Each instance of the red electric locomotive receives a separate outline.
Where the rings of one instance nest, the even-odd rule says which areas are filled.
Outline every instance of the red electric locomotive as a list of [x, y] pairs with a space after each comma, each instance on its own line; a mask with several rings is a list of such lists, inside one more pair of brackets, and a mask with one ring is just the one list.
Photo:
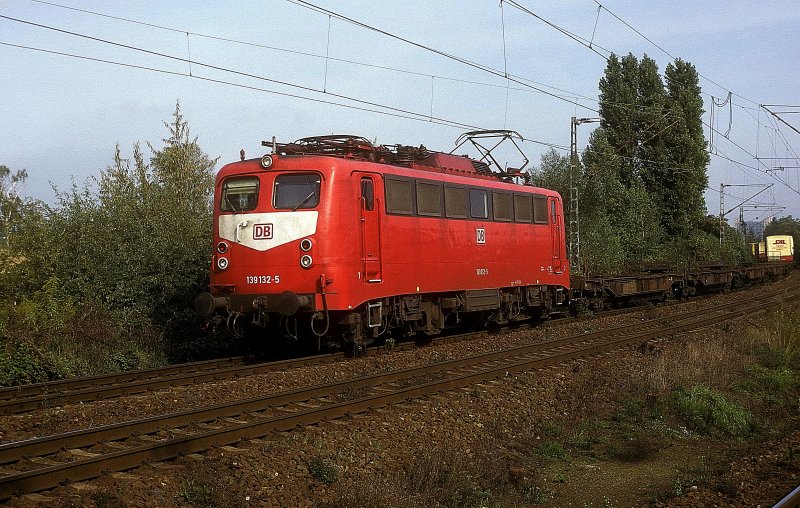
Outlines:
[[216, 314], [237, 335], [262, 333], [267, 341], [278, 334], [319, 346], [362, 345], [384, 335], [390, 341], [399, 335], [434, 334], [467, 318], [484, 324], [537, 317], [564, 310], [568, 300], [569, 268], [566, 256], [562, 199], [555, 191], [515, 183], [522, 172], [493, 173], [486, 162], [440, 152], [430, 152], [423, 147], [375, 146], [365, 139], [351, 136], [327, 136], [302, 139], [285, 145], [272, 142], [272, 154], [223, 166], [216, 177], [214, 207], [214, 246], [210, 292], [197, 297], [197, 310], [207, 315]]

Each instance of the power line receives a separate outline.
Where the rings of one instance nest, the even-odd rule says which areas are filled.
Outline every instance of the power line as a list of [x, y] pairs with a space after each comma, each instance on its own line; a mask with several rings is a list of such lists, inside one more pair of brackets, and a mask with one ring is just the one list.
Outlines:
[[[412, 116], [342, 103], [267, 89], [255, 86], [190, 74], [185, 72], [175, 71], [109, 60], [34, 47], [0, 41], [0, 45], [12, 47], [95, 62], [178, 76], [191, 78], [218, 84], [226, 85], [298, 99], [361, 111], [381, 114], [394, 117], [431, 123], [461, 129], [481, 130], [486, 128], [455, 121], [438, 118], [429, 119], [422, 118], [422, 114], [416, 113]], [[531, 139], [523, 138], [523, 142], [546, 146], [556, 149], [566, 150], [569, 148], [562, 145]], [[199, 62], [192, 62], [199, 65], [203, 65]], [[378, 107], [387, 107], [382, 105]]]
[[[597, 103], [598, 99], [550, 85], [528, 78], [489, 68], [480, 64], [469, 63], [480, 66], [481, 70], [491, 69], [493, 74], [504, 79], [513, 78], [514, 82], [521, 84], [525, 87], [508, 87], [508, 84], [496, 84], [439, 75], [340, 58], [306, 52], [225, 37], [206, 34], [182, 28], [171, 27], [69, 6], [43, 0], [27, 0], [33, 2], [106, 18], [203, 38], [303, 56], [374, 68], [424, 77], [429, 77], [463, 83], [519, 91], [543, 93], [576, 104], [575, 102], [569, 101], [569, 97], [591, 101]], [[592, 46], [590, 40], [587, 45], [586, 40], [551, 23], [514, 2], [514, 6], [540, 19], [572, 37], [586, 47]], [[323, 14], [366, 28], [368, 25], [327, 10], [322, 10]], [[610, 105], [637, 109], [641, 106], [636, 104], [605, 102]], [[537, 87], [545, 87], [569, 95], [566, 97], [543, 91]], [[287, 0], [292, 3], [316, 12], [320, 11], [307, 5], [314, 4], [302, 5], [295, 1]], [[586, 109], [598, 112], [589, 106], [577, 104]], [[429, 48], [438, 54], [445, 53]], [[392, 35], [387, 32], [379, 31], [383, 34]], [[601, 48], [610, 53], [609, 49]], [[458, 60], [468, 62], [464, 59]]]
[[[656, 43], [639, 30], [634, 27], [615, 13], [603, 5], [597, 0], [593, 0], [597, 5], [637, 34], [663, 53], [672, 59], [675, 60], [678, 59], [665, 49]], [[757, 103], [741, 95], [734, 92], [710, 78], [698, 72], [698, 75], [709, 82], [724, 90], [733, 94], [742, 99], [755, 105], [757, 105]]]
[[[288, 0], [292, 3], [327, 15], [385, 35], [402, 41], [490, 73], [499, 77], [506, 78], [505, 73], [442, 51], [426, 46], [357, 21], [329, 10], [320, 8], [304, 0]], [[213, 36], [185, 30], [178, 29], [141, 21], [66, 6], [41, 0], [29, 0], [34, 2], [100, 16], [122, 21], [183, 34], [199, 36], [231, 43], [242, 44], [273, 50], [282, 51], [319, 58], [327, 58], [323, 56], [306, 53], [223, 37]], [[398, 108], [394, 108], [381, 104], [362, 100], [344, 95], [328, 94], [346, 100], [362, 103], [374, 107], [390, 109], [397, 112], [393, 116], [443, 124], [453, 127], [476, 128], [469, 125], [440, 118], [436, 118], [429, 114], [423, 114]], [[588, 41], [552, 23], [523, 7], [514, 0], [505, 0], [511, 5], [539, 19], [578, 42], [602, 57], [600, 53], [593, 48], [597, 47], [605, 51], [610, 51], [597, 45], [592, 46], [592, 41]], [[159, 53], [101, 39], [49, 27], [4, 16], [0, 16], [9, 19], [47, 28], [82, 37], [139, 51], [192, 64], [192, 60]], [[285, 86], [295, 87], [316, 93], [328, 93], [325, 91], [273, 79], [202, 63], [195, 62], [199, 65], [256, 79], [261, 79]], [[596, 110], [576, 102], [527, 84], [523, 80], [528, 79], [513, 75], [513, 82], [523, 85], [525, 89], [513, 88], [517, 90], [529, 91], [528, 89], [549, 95], [592, 111]], [[331, 58], [331, 59], [353, 64], [382, 68], [394, 71], [425, 76], [429, 74], [374, 65], [342, 59]], [[504, 86], [446, 77], [442, 76], [441, 79], [470, 83], [480, 85], [507, 88]], [[532, 140], [525, 140], [554, 148], [566, 150], [563, 146]], [[620, 19], [624, 23], [658, 48], [658, 46], [636, 29]], [[361, 107], [352, 107], [357, 109], [385, 114], [389, 113]], [[329, 101], [318, 101], [345, 107], [351, 106]], [[572, 93], [567, 91], [539, 83], [536, 83], [542, 86], [546, 86], [565, 93]], [[640, 108], [638, 105], [616, 104], [620, 106]], [[598, 3], [599, 8], [605, 9], [611, 14], [619, 19], [616, 15]], [[307, 100], [317, 100], [308, 97], [296, 96], [295, 97]], [[735, 143], [731, 142], [746, 153], [751, 154]], [[576, 96], [590, 100], [597, 100], [575, 94]], [[150, 69], [159, 72], [171, 72], [158, 69]], [[281, 93], [263, 89], [258, 89], [271, 93]], [[662, 51], [671, 56], [668, 52], [659, 47]], [[137, 67], [129, 64], [115, 64]], [[186, 75], [183, 73], [174, 73], [180, 75]], [[760, 168], [751, 168], [760, 171]], [[295, 96], [291, 94], [284, 94], [289, 96]], [[744, 106], [736, 105], [743, 108]]]
[[[59, 8], [96, 16], [158, 29], [180, 34], [186, 34], [197, 37], [240, 45], [320, 59], [324, 59], [354, 65], [390, 71], [423, 77], [433, 77], [439, 79], [481, 86], [506, 89], [507, 85], [490, 83], [439, 75], [417, 71], [369, 63], [307, 52], [226, 37], [212, 35], [185, 29], [166, 26], [129, 18], [122, 17], [41, 0], [28, 0], [28, 1]], [[559, 88], [554, 86], [517, 76], [536, 85], [548, 88], [566, 94], [575, 98], [597, 102], [597, 99]], [[510, 88], [515, 91], [540, 92], [527, 86], [523, 88], [517, 87]]]
[[480, 127], [443, 119], [428, 119], [420, 118], [418, 114], [411, 116], [331, 101], [252, 86], [190, 74], [186, 72], [175, 71], [109, 60], [34, 47], [0, 41], [0, 45], [73, 58], [160, 73], [165, 74], [192, 78], [215, 83], [222, 84], [293, 98], [351, 109], [418, 121], [422, 121], [461, 129], [463, 128], [480, 129]]
[[[358, 65], [364, 65], [428, 77], [428, 74], [413, 71], [409, 71], [382, 66], [374, 66], [366, 63], [334, 58], [280, 48], [239, 40], [209, 35], [141, 21], [63, 5], [43, 0], [29, 0], [34, 2], [108, 18], [179, 33], [184, 33], [207, 38], [233, 43], [242, 44], [274, 50], [287, 52], [320, 58], [335, 60]], [[499, 72], [482, 65], [414, 42], [407, 39], [376, 28], [372, 26], [315, 5], [303, 0], [289, 0], [290, 2], [317, 12], [321, 12], [369, 30], [373, 30], [385, 35], [396, 38], [402, 41], [436, 53], [479, 68], [483, 70], [492, 70], [497, 76]], [[506, 2], [523, 12], [540, 20], [606, 59], [608, 59], [595, 50], [591, 42], [553, 23], [531, 11], [514, 0], [506, 0]], [[675, 59], [673, 55], [626, 21], [596, 0], [594, 0], [598, 7], [598, 16], [601, 9], [608, 13], [669, 57]], [[485, 86], [499, 87], [508, 89], [507, 85], [497, 85], [453, 78], [438, 76], [439, 78]], [[581, 98], [595, 101], [593, 99], [533, 81], [538, 85], [548, 87]], [[697, 73], [704, 79], [724, 89], [723, 87], [704, 75]], [[501, 76], [508, 79], [508, 72], [504, 70]], [[538, 88], [527, 86], [541, 93], [546, 93]], [[564, 100], [569, 99], [553, 94], [548, 94]], [[608, 49], [597, 46], [609, 53]], [[525, 79], [518, 76], [514, 77], [520, 79]], [[637, 105], [628, 105], [635, 108]], [[514, 90], [524, 90], [516, 88]]]
[[474, 128], [474, 126], [454, 122], [424, 114], [352, 97], [346, 95], [329, 92], [298, 84], [214, 65], [154, 51], [134, 46], [49, 26], [3, 15], [0, 18], [49, 30], [69, 35], [140, 52], [172, 60], [195, 65], [240, 76], [261, 80], [306, 91], [323, 94], [375, 107], [384, 108], [402, 114], [418, 116], [426, 121], [435, 120], [448, 122], [468, 128]]
[[[375, 109], [294, 94], [222, 80], [190, 74], [186, 72], [175, 71], [86, 56], [5, 42], [0, 41], [0, 45], [90, 61], [149, 71], [184, 77], [188, 77], [210, 82], [234, 86], [272, 94], [351, 109], [424, 122], [437, 124], [460, 129], [481, 129], [482, 127], [437, 117], [427, 117], [423, 114], [411, 112], [407, 114]], [[368, 102], [353, 98], [347, 98], [350, 100], [388, 109], [396, 109], [381, 104]], [[200, 62], [192, 61], [195, 65], [205, 65]], [[549, 145], [546, 141], [540, 143]]]
[[[530, 79], [518, 76], [510, 75], [514, 82], [521, 84], [524, 88], [489, 83], [438, 75], [374, 64], [316, 54], [261, 44], [243, 40], [217, 36], [142, 21], [59, 4], [42, 0], [29, 0], [29, 1], [51, 6], [121, 21], [183, 34], [215, 40], [287, 53], [374, 68], [413, 75], [436, 78], [456, 82], [518, 91], [542, 93], [565, 101], [591, 111], [596, 111], [589, 106], [575, 102], [579, 99], [597, 102], [597, 99], [566, 90]], [[543, 90], [538, 87], [545, 87], [566, 94], [576, 100]]]
[[606, 60], [609, 58], [598, 51], [594, 48], [599, 48], [610, 54], [613, 53], [612, 51], [597, 45], [571, 32], [549, 21], [523, 6], [518, 3], [514, 0], [505, 0], [505, 1], [519, 10], [543, 22], [563, 34], [577, 42]]
[[[593, 44], [594, 33], [589, 41], [551, 22], [523, 6], [514, 0], [505, 0], [506, 2], [527, 14], [534, 17], [590, 50], [607, 61], [610, 59], [603, 55], [594, 48], [599, 47], [605, 51], [614, 54], [609, 50]], [[603, 9], [634, 32], [675, 61], [677, 58], [633, 26], [613, 12], [601, 4], [598, 0], [593, 0], [598, 6], [598, 10]], [[697, 75], [728, 92], [730, 104], [734, 104], [730, 97], [731, 95], [735, 95], [753, 104], [757, 103], [736, 93], [732, 92], [715, 81], [697, 71]], [[732, 113], [729, 117], [729, 122], [728, 129], [723, 135], [727, 140], [732, 126]], [[715, 102], [715, 98], [709, 94], [705, 94], [710, 96], [712, 102], [710, 123], [713, 125], [713, 107]], [[713, 142], [713, 134], [717, 130], [712, 128], [712, 144]], [[665, 76], [665, 80], [669, 81], [669, 76]], [[788, 141], [784, 141], [788, 148]], [[740, 107], [744, 106], [736, 105]]]
[[287, 0], [288, 2], [308, 9], [355, 25], [364, 29], [378, 33], [385, 36], [413, 46], [488, 73], [538, 91], [541, 93], [590, 111], [597, 113], [599, 111], [565, 97], [560, 96], [529, 84], [515, 76], [511, 75], [506, 76], [504, 72], [485, 65], [474, 62], [469, 60], [417, 42], [345, 16], [334, 11], [320, 7], [305, 0]]

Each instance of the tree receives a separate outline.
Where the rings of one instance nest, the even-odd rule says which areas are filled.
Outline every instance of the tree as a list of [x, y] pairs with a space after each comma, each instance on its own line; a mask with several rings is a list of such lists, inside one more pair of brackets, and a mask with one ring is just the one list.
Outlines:
[[[679, 60], [669, 64], [665, 73], [667, 84], [661, 78], [656, 62], [645, 54], [640, 61], [630, 54], [622, 58], [613, 55], [608, 59], [605, 74], [600, 81], [600, 127], [593, 132], [582, 158], [583, 162], [581, 202], [581, 220], [587, 232], [590, 220], [593, 227], [614, 237], [613, 245], [624, 245], [624, 264], [635, 265], [658, 257], [662, 239], [690, 240], [705, 211], [703, 192], [707, 183], [706, 168], [708, 162], [702, 128], [702, 102], [696, 72], [691, 65]], [[602, 251], [608, 254], [608, 244], [598, 241], [596, 255]], [[590, 242], [583, 250], [588, 255], [592, 247]], [[613, 256], [605, 256], [606, 266]]]
[[68, 192], [57, 192], [57, 205], [46, 209], [42, 219], [30, 221], [21, 254], [27, 259], [22, 268], [29, 288], [41, 287], [51, 276], [57, 278], [66, 292], [81, 302], [95, 301], [111, 309], [136, 309], [162, 323], [190, 306], [191, 299], [204, 287], [207, 276], [209, 247], [212, 240], [211, 197], [216, 160], [210, 159], [190, 136], [188, 126], [177, 105], [171, 123], [164, 122], [170, 133], [161, 149], [148, 145], [152, 153], [148, 164], [139, 146], [134, 146], [132, 159], [125, 159], [117, 145], [112, 163], [94, 180], [96, 190], [88, 186], [80, 189], [74, 184]]
[[631, 53], [621, 60], [613, 53], [608, 60], [604, 77], [600, 81], [600, 128], [605, 131], [605, 138], [610, 145], [614, 147], [617, 156], [619, 179], [625, 186], [629, 186], [638, 175], [638, 133], [640, 120], [638, 113], [638, 81], [639, 77], [638, 60]]
[[669, 190], [665, 175], [668, 171], [668, 153], [666, 135], [670, 127], [669, 113], [665, 108], [665, 95], [664, 84], [660, 76], [656, 62], [645, 55], [642, 59], [639, 66], [638, 109], [638, 119], [639, 127], [638, 138], [639, 174], [641, 182], [651, 201], [650, 207], [658, 210], [657, 219], [662, 228], [669, 219], [664, 210], [664, 203]]
[[[171, 123], [164, 122], [169, 134], [160, 148], [149, 144], [149, 159], [137, 143], [130, 158], [125, 158], [119, 145], [115, 149], [112, 163], [95, 178], [82, 187], [74, 184], [67, 191], [56, 190], [56, 202], [53, 206], [25, 204], [14, 218], [16, 230], [11, 255], [14, 262], [0, 264], [0, 294], [5, 305], [0, 305], [0, 365], [22, 354], [16, 381], [40, 380], [160, 364], [185, 344], [197, 345], [204, 336], [190, 306], [194, 296], [207, 287], [212, 228], [211, 199], [216, 161], [201, 150], [177, 104]], [[2, 169], [3, 184], [11, 173]], [[8, 382], [1, 374], [0, 384]]]
[[668, 64], [665, 73], [667, 88], [666, 108], [669, 114], [669, 127], [665, 132], [665, 140], [668, 151], [666, 172], [664, 176], [665, 188], [663, 204], [663, 211], [665, 231], [671, 236], [686, 237], [703, 217], [705, 213], [705, 204], [703, 193], [708, 184], [706, 169], [710, 160], [703, 132], [702, 115], [704, 113], [698, 74], [694, 66], [677, 58], [674, 63]]
[[27, 171], [23, 169], [12, 172], [11, 169], [4, 165], [0, 165], [0, 246], [9, 247], [16, 225], [19, 221], [24, 203], [20, 196], [20, 191], [27, 177]]

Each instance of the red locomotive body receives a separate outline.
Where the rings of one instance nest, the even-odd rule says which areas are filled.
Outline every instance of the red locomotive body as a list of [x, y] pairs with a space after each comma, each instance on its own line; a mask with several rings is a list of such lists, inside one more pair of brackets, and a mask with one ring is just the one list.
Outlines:
[[464, 157], [407, 147], [374, 147], [361, 137], [328, 136], [274, 146], [272, 155], [225, 165], [216, 177], [214, 205], [214, 254], [211, 273], [211, 294], [198, 297], [198, 311], [221, 314], [237, 335], [269, 329], [290, 337], [341, 346], [348, 340], [360, 345], [382, 335], [434, 333], [467, 317], [480, 319], [484, 324], [545, 315], [566, 306], [570, 274], [565, 252], [563, 206], [558, 192], [504, 181], [484, 163]]

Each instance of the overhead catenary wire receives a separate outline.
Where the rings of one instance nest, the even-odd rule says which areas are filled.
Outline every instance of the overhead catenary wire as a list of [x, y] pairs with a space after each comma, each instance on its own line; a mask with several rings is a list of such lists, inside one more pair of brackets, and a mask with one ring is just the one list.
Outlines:
[[[230, 43], [315, 58], [332, 61], [385, 70], [428, 78], [431, 73], [412, 70], [334, 57], [328, 54], [322, 55], [227, 37], [207, 34], [182, 28], [171, 27], [129, 18], [111, 15], [95, 11], [77, 8], [43, 0], [27, 0], [32, 2], [106, 18], [182, 34], [188, 33], [193, 36]], [[599, 103], [598, 99], [518, 75], [511, 74], [507, 75], [518, 83], [522, 82], [523, 86], [519, 87], [509, 87], [510, 79], [506, 79], [507, 68], [502, 71], [496, 69], [493, 74], [505, 79], [506, 84], [498, 84], [433, 74], [438, 79], [481, 86], [536, 93], [541, 93], [565, 100], [573, 104], [579, 99]], [[333, 17], [365, 27], [370, 26], [327, 10], [323, 12], [329, 20]], [[639, 108], [639, 104], [632, 104], [613, 102], [608, 101], [607, 104], [619, 107]], [[597, 112], [597, 110], [586, 105], [576, 104], [591, 111]], [[307, 5], [300, 5], [316, 12], [320, 11], [308, 6], [309, 2], [302, 2]], [[574, 35], [585, 46], [587, 41]], [[555, 92], [543, 91], [540, 87], [548, 88]], [[430, 49], [440, 54], [445, 53], [430, 47]], [[291, 3], [299, 4], [296, 0], [286, 0]], [[388, 32], [380, 32], [392, 36]], [[562, 96], [554, 92], [566, 94]]]
[[[292, 3], [321, 12], [326, 13], [330, 20], [332, 17], [370, 29], [377, 30], [380, 32], [426, 49], [445, 56], [449, 58], [454, 58], [458, 61], [465, 63], [504, 78], [508, 72], [506, 63], [503, 71], [498, 71], [489, 67], [461, 58], [446, 53], [423, 45], [417, 44], [402, 37], [394, 35], [346, 17], [325, 9], [322, 9], [307, 1], [303, 0], [287, 0]], [[91, 14], [96, 15], [105, 16], [112, 19], [116, 19], [127, 22], [136, 23], [145, 26], [186, 34], [190, 34], [224, 41], [263, 47], [280, 51], [294, 51], [283, 48], [276, 48], [243, 41], [221, 37], [202, 34], [198, 34], [194, 32], [141, 21], [99, 13], [92, 11], [62, 5], [42, 0], [30, 0], [30, 1]], [[596, 110], [587, 106], [565, 97], [562, 97], [557, 94], [544, 91], [540, 91], [539, 86], [531, 86], [525, 82], [528, 78], [522, 78], [515, 75], [513, 83], [522, 84], [522, 88], [518, 87], [513, 87], [514, 90], [521, 90], [538, 92], [553, 96], [584, 108], [594, 111]], [[595, 48], [610, 52], [611, 51], [593, 44], [594, 33], [591, 40], [584, 39], [538, 16], [544, 22], [549, 24], [569, 37], [572, 38], [585, 46], [594, 46], [591, 49], [596, 53], [601, 54]], [[470, 80], [466, 80], [442, 76], [440, 79], [473, 83], [484, 86], [492, 86], [500, 88], [512, 89], [507, 82], [506, 86], [488, 83], [482, 83]], [[598, 13], [597, 17], [599, 20], [599, 14], [602, 8], [616, 18], [623, 22], [631, 29], [655, 45], [650, 39], [613, 13], [596, 1], [598, 5]], [[328, 54], [324, 56], [308, 54], [306, 55], [315, 57], [333, 61], [337, 60], [358, 65], [364, 65], [376, 67], [383, 67], [363, 62], [349, 61], [333, 58]], [[597, 100], [554, 87], [535, 82], [531, 80], [531, 82], [565, 93], [571, 94], [577, 98], [588, 100], [596, 102]], [[427, 76], [432, 76], [428, 73], [418, 72], [399, 69], [386, 68], [390, 70]], [[510, 5], [521, 6], [516, 0], [503, 0]], [[552, 143], [546, 143], [542, 142], [541, 144], [554, 147], [560, 149], [566, 148]], [[430, 112], [425, 115], [425, 120], [430, 122], [432, 115], [432, 107]], [[315, 93], [325, 93], [325, 87], [322, 92], [307, 86], [307, 88]], [[406, 113], [413, 117], [419, 116], [419, 113], [406, 111]], [[619, 104], [619, 106], [630, 107], [640, 107], [637, 105], [625, 105]], [[385, 107], [387, 106], [376, 103], [372, 103], [377, 107]], [[744, 105], [734, 104], [738, 107], [747, 109]], [[346, 96], [341, 96], [346, 100], [354, 100]], [[597, 18], [595, 21], [595, 31], [597, 26]], [[290, 83], [285, 86], [294, 86], [294, 84]], [[755, 168], [760, 172], [763, 171], [759, 168]], [[395, 108], [403, 112], [402, 108]], [[700, 75], [705, 79], [709, 79], [704, 76]], [[737, 93], [733, 95], [740, 97]], [[187, 40], [187, 50], [189, 44]], [[665, 51], [665, 54], [671, 55]], [[191, 57], [187, 60], [191, 61]], [[740, 149], [742, 147], [737, 145]]]
[[[170, 27], [125, 17], [115, 16], [96, 11], [78, 8], [44, 0], [27, 0], [32, 2], [100, 17], [181, 34], [187, 33], [194, 37], [247, 46], [302, 56], [385, 70], [424, 77], [430, 77], [432, 73], [400, 68], [335, 57], [328, 54], [323, 55], [233, 38], [214, 35], [188, 30], [184, 28]], [[511, 75], [515, 78], [537, 86], [533, 87], [527, 85], [519, 87], [510, 87], [511, 90], [541, 93], [536, 87], [544, 87], [563, 94], [565, 98], [581, 99], [596, 103], [598, 99], [524, 77]], [[504, 84], [491, 83], [434, 74], [437, 79], [489, 87], [509, 89], [508, 83]], [[329, 20], [333, 16], [329, 15]]]
[[[401, 118], [420, 121], [431, 122], [450, 127], [461, 129], [467, 128], [472, 129], [481, 129], [477, 126], [443, 119], [432, 119], [428, 117], [422, 118], [416, 113], [412, 116], [403, 114], [358, 106], [274, 90], [196, 75], [192, 75], [188, 73], [110, 60], [35, 47], [16, 44], [0, 41], [0, 45], [61, 56], [136, 69], [140, 70], [190, 78], [262, 92], [329, 105]], [[552, 144], [552, 146], [561, 148], [559, 145]], [[548, 142], [540, 142], [549, 146]]]
[[[300, 89], [306, 91], [324, 94], [334, 97], [368, 105], [387, 109], [399, 113], [429, 119], [428, 115], [378, 103], [331, 92], [327, 92], [307, 86], [228, 68], [196, 61], [191, 61], [185, 58], [151, 50], [75, 32], [0, 14], [0, 18], [49, 30], [65, 34], [127, 49], [171, 60], [187, 63], [192, 63], [197, 66], [229, 73], [240, 76], [270, 82], [276, 84]], [[459, 124], [466, 128], [475, 128], [467, 124]], [[450, 123], [458, 124], [460, 123], [448, 121]], [[436, 120], [445, 120], [436, 118]]]
[[[246, 77], [263, 80], [281, 85], [293, 87], [312, 92], [330, 95], [337, 98], [348, 100], [369, 106], [388, 109], [394, 113], [392, 116], [423, 121], [429, 121], [458, 128], [475, 130], [485, 128], [446, 119], [433, 117], [429, 114], [410, 111], [356, 98], [324, 91], [301, 85], [234, 70], [197, 61], [190, 62], [188, 59], [149, 50], [130, 45], [107, 40], [8, 16], [0, 15], [1, 18], [103, 43], [138, 51], [160, 57], [187, 63], [194, 63], [195, 65]], [[358, 107], [291, 94], [220, 80], [208, 78], [202, 78], [184, 73], [167, 71], [140, 66], [69, 54], [48, 50], [7, 43], [1, 44], [78, 58], [148, 70], [153, 70], [164, 73], [194, 77], [207, 81], [235, 86], [319, 102], [335, 105], [349, 107], [363, 111], [380, 112], [374, 109]], [[522, 141], [567, 151], [568, 147], [554, 143], [545, 142], [526, 138]], [[639, 158], [635, 159], [641, 162], [661, 163], [655, 161], [649, 161]]]
[[[660, 51], [671, 58], [672, 60], [676, 60], [676, 57], [643, 33], [634, 27], [615, 13], [602, 4], [597, 0], [593, 0], [597, 5], [638, 35], [644, 39]], [[718, 83], [712, 79], [698, 72], [698, 75], [707, 81], [724, 90], [752, 104], [757, 105], [758, 103], [732, 91], [728, 88]]]
[[[122, 62], [53, 50], [0, 41], [0, 45], [61, 56], [136, 69], [140, 70], [190, 78], [223, 85], [231, 86], [313, 102], [400, 118], [418, 121], [431, 122], [445, 126], [460, 129], [479, 130], [487, 128], [479, 126], [442, 118], [432, 118], [426, 114], [410, 112], [410, 114], [405, 114], [332, 101], [268, 89], [260, 87], [197, 75], [191, 75], [187, 72], [176, 71]], [[522, 138], [523, 142], [549, 147], [555, 149], [567, 151], [568, 147], [559, 144], [528, 138]], [[379, 104], [370, 103], [380, 107], [390, 107]], [[195, 65], [202, 65], [202, 63], [194, 61]], [[359, 99], [348, 99], [355, 101]]]
[[577, 35], [553, 23], [520, 4], [515, 0], [505, 0], [506, 2], [523, 12], [538, 19], [548, 25], [587, 48], [601, 57], [607, 60], [608, 56], [602, 54], [595, 48], [599, 48], [609, 54], [614, 53], [610, 50], [597, 45], [593, 45], [592, 41], [588, 41], [584, 38]]
[[[275, 50], [355, 64], [387, 69], [395, 71], [424, 76], [431, 74], [370, 64], [365, 63], [302, 52], [235, 39], [205, 34], [124, 17], [112, 15], [43, 0], [28, 0], [28, 1], [74, 11], [179, 33], [187, 33], [195, 36]], [[322, 8], [303, 0], [286, 0], [290, 2], [315, 11], [324, 13], [330, 17], [334, 16], [340, 19], [364, 28], [377, 31], [385, 35], [390, 36], [441, 54], [445, 53], [423, 45], [419, 45], [408, 40], [339, 14]], [[592, 46], [592, 40], [587, 40], [557, 25], [534, 13], [514, 0], [503, 0], [507, 3], [539, 19], [574, 40], [587, 47]], [[665, 54], [674, 59], [673, 55], [598, 1], [594, 0], [598, 7], [598, 20], [600, 10], [604, 10]], [[596, 101], [595, 99], [531, 80], [527, 80], [535, 84], [551, 88], [578, 98]], [[506, 88], [507, 85], [498, 85], [442, 76], [435, 76], [440, 79], [448, 79], [480, 85]], [[701, 77], [728, 91], [723, 87], [712, 80], [698, 73]], [[482, 68], [486, 67], [464, 59], [459, 59]], [[733, 94], [756, 105], [760, 105], [737, 94]], [[597, 24], [596, 20], [592, 38], [593, 40]], [[513, 77], [523, 80], [528, 79], [517, 76]], [[600, 48], [610, 54], [611, 50]], [[745, 107], [737, 104], [737, 107]], [[785, 105], [773, 105], [781, 107]]]
[[[518, 8], [522, 11], [538, 19], [586, 47], [607, 60], [608, 58], [596, 51], [593, 46], [594, 32], [593, 30], [592, 39], [588, 42], [584, 39], [549, 21], [518, 3], [516, 0], [504, 0], [508, 3]], [[599, 9], [604, 10], [631, 30], [672, 59], [677, 61], [677, 58], [642, 32], [603, 5], [598, 0], [594, 0]], [[733, 104], [731, 97], [734, 95], [752, 104], [762, 106], [754, 101], [732, 91], [703, 74], [698, 71], [698, 76], [726, 91], [728, 95], [728, 100], [732, 106]], [[723, 137], [730, 141], [729, 136], [732, 125], [732, 109], [729, 116], [729, 125]], [[712, 100], [710, 124], [713, 125], [714, 115], [713, 107], [715, 99], [708, 93]], [[711, 137], [710, 150], [713, 154], [714, 142], [713, 144], [714, 131], [710, 131]], [[605, 51], [612, 53], [607, 48], [601, 48]]]
[[[474, 62], [470, 60], [426, 45], [387, 31], [356, 20], [333, 11], [316, 5], [305, 0], [287, 0], [288, 2], [311, 10], [325, 15], [329, 15], [360, 27], [383, 35], [435, 54], [496, 76], [502, 78], [507, 78], [508, 80], [518, 84], [538, 91], [541, 93], [590, 111], [597, 113], [598, 111], [578, 102], [529, 84], [515, 76], [511, 75], [506, 76], [504, 72], [486, 65]], [[509, 3], [512, 0], [504, 0]]]
[[[500, 76], [500, 72], [483, 65], [443, 52], [390, 33], [367, 24], [318, 6], [306, 0], [286, 0], [292, 3], [305, 7], [317, 12], [335, 16], [343, 20], [366, 29], [374, 31], [441, 55]], [[607, 60], [607, 58], [594, 48], [599, 46], [595, 46], [591, 48], [586, 40], [562, 28], [534, 13], [520, 4], [515, 0], [505, 0], [503, 1], [541, 20], [567, 36], [583, 45]], [[613, 13], [604, 7], [603, 8], [614, 16], [618, 17]], [[600, 47], [603, 50], [612, 53], [608, 49]], [[796, 189], [786, 186], [792, 190], [799, 193]], [[744, 99], [755, 104], [756, 103], [741, 96]], [[741, 146], [726, 138], [740, 148]], [[640, 33], [644, 37], [649, 41], [649, 38]], [[520, 80], [514, 79], [518, 84]], [[703, 76], [699, 72], [698, 76]], [[593, 110], [595, 113], [600, 111]], [[722, 87], [714, 82], [718, 86]]]

